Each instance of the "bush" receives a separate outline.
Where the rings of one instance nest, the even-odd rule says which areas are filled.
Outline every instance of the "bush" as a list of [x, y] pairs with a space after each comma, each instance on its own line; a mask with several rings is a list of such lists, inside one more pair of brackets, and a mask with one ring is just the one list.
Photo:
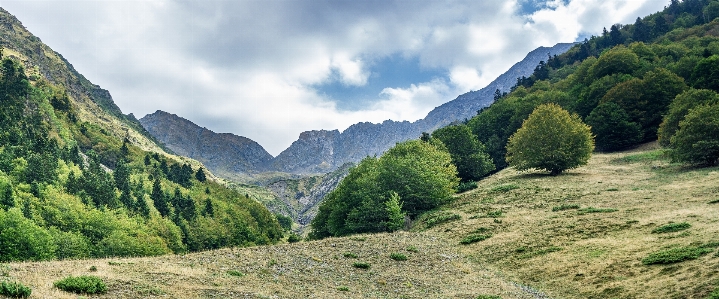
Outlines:
[[390, 256], [390, 258], [396, 261], [405, 261], [407, 260], [407, 256], [405, 254], [399, 253], [391, 253]]
[[559, 106], [555, 104], [545, 104], [537, 107], [523, 123], [521, 128], [510, 137], [507, 146], [507, 152], [506, 161], [518, 170], [538, 169], [550, 171], [551, 175], [557, 175], [565, 170], [575, 168], [582, 165], [586, 165], [594, 148], [594, 140], [589, 126], [585, 125], [577, 115], [571, 115]]
[[372, 266], [368, 263], [366, 262], [357, 262], [353, 263], [353, 265], [354, 268], [363, 269], [368, 269]]
[[683, 223], [671, 223], [663, 225], [652, 230], [652, 233], [664, 233], [675, 232], [683, 230], [685, 230], [691, 227], [690, 223], [685, 222], [681, 222]]
[[490, 234], [472, 234], [460, 240], [460, 244], [465, 245], [471, 244], [474, 243], [485, 240], [493, 236]]
[[667, 264], [681, 262], [683, 261], [696, 259], [703, 255], [704, 255], [713, 251], [713, 249], [704, 247], [699, 247], [690, 246], [686, 247], [681, 247], [655, 252], [650, 254], [642, 260], [643, 265], [660, 264]]
[[706, 105], [691, 109], [684, 119], [679, 124], [679, 129], [671, 139], [670, 143], [672, 147], [671, 155], [675, 160], [693, 164], [714, 166], [719, 158], [719, 103], [712, 105]]
[[288, 238], [288, 242], [290, 243], [294, 243], [298, 242], [302, 240], [302, 237], [295, 233], [291, 233]]
[[574, 209], [579, 209], [580, 207], [579, 205], [575, 204], [563, 204], [559, 206], [557, 206], [552, 208], [552, 211], [555, 212], [567, 210]]
[[464, 181], [468, 181], [477, 180], [485, 176], [492, 171], [495, 170], [495, 166], [485, 147], [472, 132], [468, 126], [464, 125], [453, 125], [438, 129], [432, 133], [432, 137], [441, 141], [447, 148], [451, 156], [452, 163], [457, 167], [458, 176]]
[[18, 298], [28, 298], [31, 294], [31, 289], [18, 282], [14, 282], [2, 281], [0, 284], [0, 294], [7, 297]]
[[54, 285], [55, 287], [64, 291], [81, 294], [101, 294], [107, 292], [107, 287], [103, 281], [99, 278], [94, 276], [80, 276], [76, 277], [70, 276], [66, 278], [55, 282]]
[[591, 126], [591, 130], [596, 136], [596, 145], [599, 150], [608, 151], [613, 151], [625, 149], [638, 143], [642, 140], [642, 135], [641, 126], [634, 122], [629, 122], [629, 117], [625, 110], [615, 103], [611, 102], [607, 102], [601, 104], [595, 108], [585, 120], [587, 124]]
[[471, 190], [475, 189], [478, 187], [477, 182], [472, 181], [470, 182], [464, 182], [460, 183], [457, 189], [457, 193], [462, 193]]

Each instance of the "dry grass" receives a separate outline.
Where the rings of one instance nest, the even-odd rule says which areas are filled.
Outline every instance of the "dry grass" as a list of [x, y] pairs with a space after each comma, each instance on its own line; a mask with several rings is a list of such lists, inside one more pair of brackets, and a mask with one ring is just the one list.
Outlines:
[[[77, 296], [53, 289], [52, 282], [66, 276], [89, 274], [101, 277], [108, 283], [109, 292], [99, 298], [462, 298], [474, 299], [481, 295], [498, 295], [502, 298], [544, 298], [536, 289], [553, 298], [706, 298], [719, 284], [719, 248], [696, 259], [668, 265], [643, 265], [641, 260], [651, 253], [681, 246], [694, 246], [719, 241], [719, 204], [708, 204], [719, 198], [719, 168], [687, 169], [660, 159], [656, 152], [643, 151], [595, 155], [588, 166], [554, 177], [540, 173], [505, 170], [480, 182], [478, 189], [461, 195], [445, 209], [460, 218], [426, 229], [423, 223], [417, 224], [414, 232], [368, 235], [282, 245], [237, 249], [227, 249], [177, 256], [146, 258], [66, 261], [10, 264], [9, 276], [33, 288], [33, 298], [73, 298]], [[691, 229], [654, 235], [651, 230], [670, 222], [691, 224]], [[578, 209], [551, 210], [561, 205], [577, 205], [582, 208], [613, 209], [618, 211], [603, 213], [583, 213]], [[460, 245], [461, 240], [480, 232], [492, 237], [466, 245]], [[395, 261], [389, 256], [393, 253], [403, 253], [407, 261]], [[369, 269], [354, 268], [353, 263], [371, 264]], [[520, 186], [499, 192], [496, 188], [508, 185]], [[90, 266], [96, 266], [98, 271], [90, 272]]]

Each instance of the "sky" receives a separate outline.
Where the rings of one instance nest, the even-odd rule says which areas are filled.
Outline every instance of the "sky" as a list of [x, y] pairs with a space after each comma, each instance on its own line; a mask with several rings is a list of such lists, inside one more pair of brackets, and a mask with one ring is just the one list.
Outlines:
[[86, 78], [108, 90], [124, 113], [132, 113], [138, 118], [158, 110], [174, 113], [218, 133], [233, 133], [255, 140], [274, 156], [289, 146], [303, 131], [345, 129], [356, 122], [415, 121], [424, 117], [432, 109], [469, 91], [481, 89], [537, 47], [582, 40], [616, 23], [626, 24], [662, 9], [670, 0], [433, 0], [122, 0], [0, 0], [0, 6], [16, 16], [34, 35], [63, 56]]

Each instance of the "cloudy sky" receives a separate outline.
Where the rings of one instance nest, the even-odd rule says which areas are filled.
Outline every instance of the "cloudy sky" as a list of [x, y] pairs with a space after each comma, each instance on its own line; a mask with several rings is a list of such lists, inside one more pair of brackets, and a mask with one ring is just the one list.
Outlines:
[[0, 5], [19, 18], [30, 31], [66, 58], [91, 81], [110, 91], [115, 101], [124, 113], [134, 113], [138, 118], [158, 110], [174, 113], [216, 132], [230, 132], [253, 139], [275, 156], [287, 147], [304, 131], [316, 129], [344, 129], [354, 123], [363, 121], [380, 122], [387, 119], [415, 121], [424, 117], [431, 109], [468, 91], [481, 89], [536, 47], [585, 39], [616, 23], [633, 23], [636, 18], [661, 10], [670, 0], [471, 0], [467, 1], [379, 0], [235, 0], [0, 0]]

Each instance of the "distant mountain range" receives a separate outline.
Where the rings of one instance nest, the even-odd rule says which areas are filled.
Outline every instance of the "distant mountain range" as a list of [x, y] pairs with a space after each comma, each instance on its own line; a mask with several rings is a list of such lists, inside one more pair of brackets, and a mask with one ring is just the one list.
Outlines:
[[298, 174], [309, 174], [328, 173], [349, 162], [357, 162], [368, 156], [379, 155], [399, 142], [418, 138], [422, 132], [430, 132], [455, 122], [471, 118], [482, 108], [489, 106], [494, 101], [494, 94], [497, 89], [503, 92], [508, 91], [515, 84], [518, 77], [529, 76], [541, 60], [547, 61], [548, 55], [557, 55], [565, 52], [575, 44], [569, 43], [561, 43], [551, 47], [538, 47], [483, 89], [466, 93], [434, 109], [423, 119], [413, 122], [387, 120], [379, 124], [365, 122], [354, 124], [342, 132], [335, 130], [314, 130], [301, 133], [298, 139], [276, 157], [273, 157], [257, 143], [247, 138], [230, 134], [219, 134], [198, 126], [182, 117], [162, 111], [147, 115], [139, 120], [149, 133], [175, 153], [196, 159], [204, 163], [214, 174], [231, 179], [237, 179], [264, 172], [280, 172]]

